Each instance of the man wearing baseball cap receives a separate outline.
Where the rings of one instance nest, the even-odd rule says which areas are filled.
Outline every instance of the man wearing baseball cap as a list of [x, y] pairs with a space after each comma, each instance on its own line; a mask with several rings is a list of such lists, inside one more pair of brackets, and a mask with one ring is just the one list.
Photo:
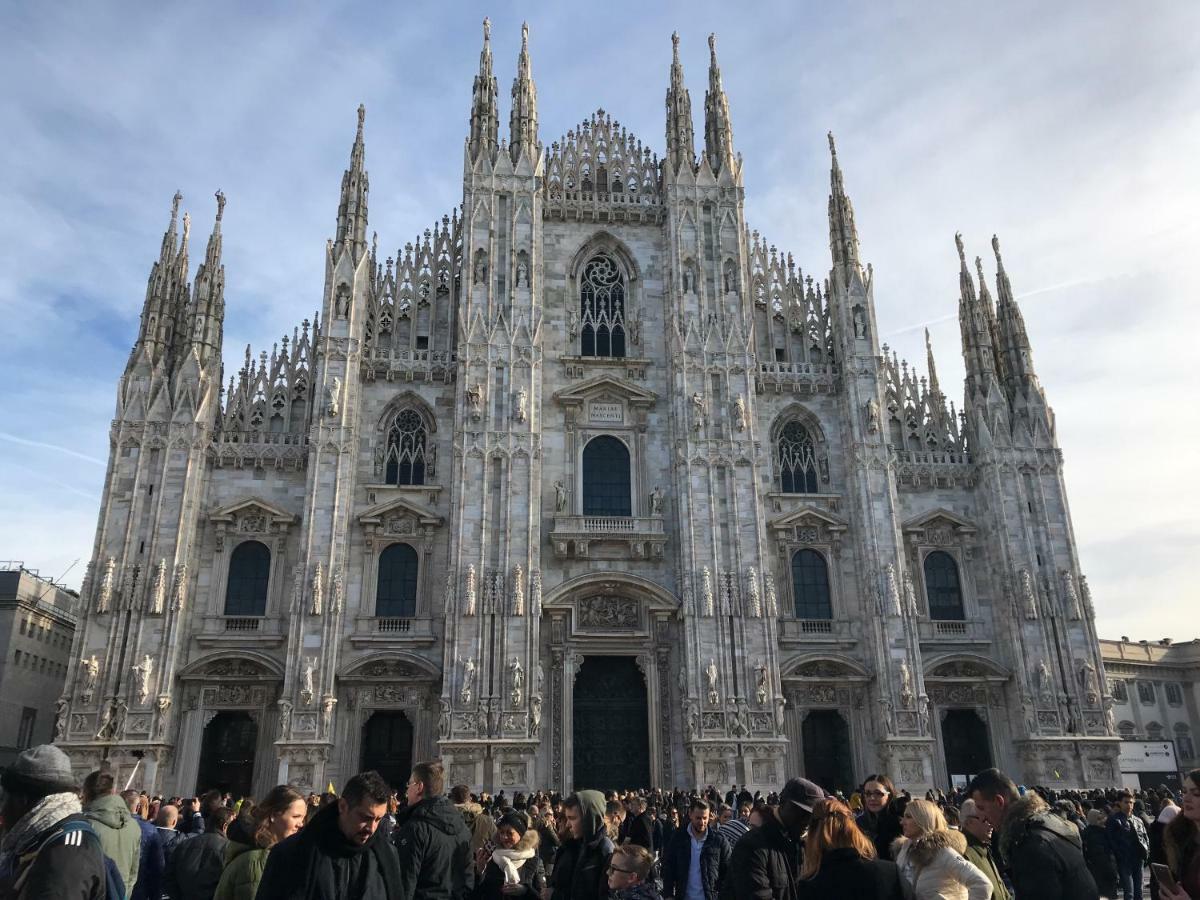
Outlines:
[[0, 845], [0, 896], [17, 898], [42, 897], [82, 898], [86, 900], [105, 900], [108, 889], [104, 859], [98, 840], [84, 821], [69, 758], [57, 747], [48, 744], [34, 747], [22, 752], [11, 766], [0, 775], [3, 798], [0, 814], [7, 829]]
[[762, 826], [751, 830], [736, 842], [730, 863], [730, 875], [724, 884], [720, 900], [771, 900], [782, 897], [794, 897], [800, 879], [804, 835], [812, 815], [813, 804], [826, 799], [826, 793], [814, 783], [802, 778], [793, 778], [787, 782], [780, 794], [778, 807], [770, 807], [764, 815]]

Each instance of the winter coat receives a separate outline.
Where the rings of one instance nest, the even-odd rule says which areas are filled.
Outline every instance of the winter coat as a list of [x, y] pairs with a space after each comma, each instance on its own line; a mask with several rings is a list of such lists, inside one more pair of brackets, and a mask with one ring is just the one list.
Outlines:
[[1015, 895], [1022, 900], [1097, 900], [1097, 888], [1082, 853], [1082, 841], [1077, 828], [1050, 813], [1047, 804], [1038, 794], [1032, 792], [1009, 805], [1002, 825], [992, 840], [1000, 864], [1008, 869]]
[[396, 897], [409, 900], [416, 896], [426, 900], [460, 900], [470, 892], [474, 883], [474, 866], [471, 848], [471, 837], [460, 810], [443, 797], [424, 799], [399, 813], [397, 827], [393, 833], [393, 840], [398, 851], [400, 871], [400, 889]]
[[653, 840], [654, 822], [648, 813], [642, 813], [640, 816], [629, 818], [626, 833], [627, 842], [643, 847], [653, 854]]
[[106, 900], [107, 894], [106, 869], [102, 847], [98, 842], [89, 838], [68, 840], [62, 832], [63, 827], [70, 822], [85, 819], [81, 813], [65, 818], [37, 834], [21, 846], [14, 848], [15, 868], [0, 886], [0, 895], [9, 900]]
[[574, 795], [579, 799], [583, 837], [566, 840], [562, 843], [551, 876], [552, 900], [605, 900], [609, 894], [606, 869], [613, 851], [613, 845], [606, 832], [604, 825], [605, 799], [599, 791], [581, 790]]
[[[793, 839], [774, 812], [764, 814], [762, 827], [752, 829], [738, 841], [731, 851], [728, 875], [721, 889], [721, 900], [771, 900], [775, 898], [790, 898], [795, 897], [803, 860], [803, 845]], [[684, 826], [676, 833], [686, 836], [689, 830]]]
[[885, 860], [863, 859], [854, 848], [837, 848], [826, 851], [821, 860], [820, 868], [811, 879], [798, 881], [795, 897], [799, 900], [843, 900], [848, 897], [857, 900], [907, 900], [911, 895], [895, 863]]
[[865, 810], [856, 817], [856, 824], [872, 841], [876, 848], [877, 858], [883, 860], [892, 860], [891, 851], [892, 845], [902, 834], [899, 815], [894, 802], [890, 802], [876, 814]]
[[95, 799], [84, 809], [83, 814], [99, 837], [102, 850], [115, 864], [129, 895], [136, 883], [140, 864], [142, 831], [123, 799], [118, 794], [108, 794]]
[[[396, 851], [388, 841], [386, 831], [377, 828], [364, 845], [348, 841], [339, 827], [339, 805], [331, 803], [320, 810], [301, 831], [276, 844], [268, 856], [256, 896], [257, 900], [339, 900], [344, 897], [359, 900], [398, 900], [401, 896], [401, 874]], [[446, 802], [457, 824], [463, 831], [465, 846], [465, 827], [456, 811]]]
[[540, 824], [535, 827], [539, 834], [539, 855], [545, 867], [553, 866], [561, 842], [555, 830], [546, 824]]
[[[663, 897], [685, 900], [689, 881], [692, 850], [692, 834], [690, 824], [678, 830], [664, 851], [662, 868], [663, 886]], [[727, 878], [732, 851], [728, 842], [720, 833], [714, 823], [710, 823], [700, 852], [699, 869], [705, 900], [716, 900], [723, 883]]]
[[473, 900], [501, 900], [506, 897], [533, 900], [539, 900], [541, 891], [545, 886], [545, 869], [538, 851], [540, 844], [540, 837], [537, 829], [529, 828], [513, 850], [521, 851], [533, 850], [534, 855], [529, 859], [524, 861], [517, 869], [519, 879], [518, 884], [524, 889], [518, 893], [508, 894], [503, 893], [504, 873], [502, 868], [490, 857], [472, 894]]
[[621, 890], [611, 892], [611, 900], [661, 900], [655, 884], [649, 881], [639, 883], [631, 887]]
[[993, 857], [990, 845], [985, 843], [965, 830], [963, 834], [968, 845], [963, 853], [964, 858], [981, 870], [989, 880], [993, 886], [992, 900], [1010, 900], [1010, 895]]
[[497, 829], [494, 820], [483, 809], [478, 803], [468, 802], [455, 805], [461, 813], [465, 824], [471, 836], [470, 843], [471, 858], [490, 839], [495, 835]]
[[225, 851], [225, 864], [215, 892], [213, 900], [255, 900], [271, 848], [262, 848], [230, 839]]
[[1119, 869], [1130, 868], [1141, 865], [1149, 855], [1149, 842], [1145, 824], [1139, 816], [1135, 815], [1126, 816], [1123, 812], [1116, 812], [1107, 820], [1106, 829], [1115, 858]]
[[169, 861], [174, 852], [183, 841], [187, 839], [186, 835], [174, 828], [156, 827], [157, 835], [161, 843], [165, 864]]
[[915, 900], [990, 900], [993, 885], [982, 871], [962, 856], [968, 845], [962, 832], [946, 829], [924, 833], [916, 839], [899, 838], [893, 845], [893, 856], [902, 875], [912, 887]]
[[165, 868], [165, 854], [163, 845], [157, 828], [147, 820], [134, 815], [134, 820], [139, 826], [141, 836], [138, 875], [138, 879], [130, 893], [130, 900], [159, 900], [162, 894], [162, 879]]
[[164, 881], [164, 892], [170, 900], [213, 900], [224, 866], [225, 853], [230, 841], [225, 835], [215, 832], [207, 832], [183, 841], [176, 846], [167, 865]]
[[1116, 897], [1120, 892], [1118, 868], [1106, 827], [1099, 825], [1087, 825], [1082, 833], [1082, 850], [1086, 864], [1097, 886], [1100, 895], [1107, 897]]

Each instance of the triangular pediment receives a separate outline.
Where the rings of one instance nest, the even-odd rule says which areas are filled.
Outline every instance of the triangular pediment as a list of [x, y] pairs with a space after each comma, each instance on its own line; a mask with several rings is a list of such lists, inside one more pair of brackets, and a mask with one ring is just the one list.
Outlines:
[[780, 529], [786, 529], [801, 525], [822, 525], [832, 531], [845, 531], [848, 527], [848, 523], [839, 517], [817, 507], [806, 505], [791, 511], [772, 520], [769, 524], [771, 528]]
[[431, 509], [405, 496], [401, 495], [369, 508], [358, 517], [360, 524], [367, 525], [377, 525], [392, 519], [410, 517], [422, 526], [441, 527], [444, 522], [444, 518]]
[[635, 405], [651, 406], [659, 399], [656, 394], [626, 380], [610, 374], [601, 374], [569, 388], [554, 393], [555, 402], [565, 405], [578, 405], [588, 401], [607, 399], [623, 401]]
[[277, 524], [291, 524], [298, 520], [296, 516], [258, 497], [246, 497], [213, 511], [210, 515], [211, 520], [217, 522], [232, 522], [236, 517], [248, 515], [265, 515]]
[[925, 512], [902, 523], [902, 530], [906, 532], [919, 531], [940, 525], [952, 528], [962, 533], [972, 533], [977, 530], [974, 524], [945, 508], [941, 507]]

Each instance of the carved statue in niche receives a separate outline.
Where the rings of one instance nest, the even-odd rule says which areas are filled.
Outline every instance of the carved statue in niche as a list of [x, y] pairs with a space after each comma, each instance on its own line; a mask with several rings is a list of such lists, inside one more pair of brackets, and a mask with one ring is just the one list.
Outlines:
[[451, 725], [452, 721], [451, 712], [451, 706], [449, 702], [443, 698], [439, 700], [439, 717], [438, 724], [439, 738], [444, 741], [451, 736]]
[[723, 289], [725, 293], [730, 293], [735, 292], [736, 288], [735, 282], [736, 276], [734, 264], [732, 260], [727, 260], [724, 267], [723, 274]]
[[1081, 576], [1079, 582], [1079, 587], [1084, 607], [1089, 618], [1094, 617], [1094, 609], [1090, 589], [1086, 576]]
[[528, 418], [528, 393], [526, 389], [522, 387], [516, 392], [514, 418], [519, 423], [525, 423]]
[[482, 413], [482, 386], [478, 383], [467, 385], [466, 394], [466, 398], [472, 414], [472, 418], [479, 419]]
[[514, 567], [513, 582], [513, 591], [512, 614], [515, 616], [523, 616], [525, 612], [524, 575], [522, 565], [518, 564]]
[[694, 289], [694, 276], [690, 262], [685, 262], [682, 268], [682, 286], [684, 294], [691, 293]]
[[649, 497], [650, 509], [651, 515], [661, 515], [663, 511], [664, 495], [662, 488], [656, 485], [654, 489], [650, 492]]
[[1042, 703], [1048, 703], [1052, 696], [1052, 690], [1049, 670], [1044, 659], [1040, 659], [1034, 671], [1034, 683], [1038, 698]]
[[477, 600], [475, 568], [473, 564], [469, 564], [467, 570], [466, 578], [467, 582], [464, 597], [463, 615], [469, 617], [476, 615]]
[[778, 601], [775, 583], [772, 574], [768, 572], [764, 577], [765, 585], [765, 600], [766, 606], [765, 611], [767, 616], [772, 618], [778, 616]]
[[480, 248], [475, 251], [474, 257], [473, 274], [473, 284], [480, 285], [486, 284], [488, 264], [488, 257], [487, 253], [484, 249]]
[[524, 286], [528, 288], [529, 282], [527, 257], [524, 250], [518, 254], [518, 260], [514, 287], [517, 288]]
[[853, 322], [854, 334], [856, 339], [867, 339], [867, 326], [865, 314], [862, 305], [856, 305], [853, 309]]
[[904, 594], [908, 613], [912, 616], [918, 616], [918, 607], [911, 573], [906, 571], [904, 578]]
[[1073, 620], [1079, 620], [1081, 616], [1080, 601], [1072, 573], [1066, 570], [1063, 572], [1064, 590], [1064, 594], [1066, 605], [1066, 611], [1069, 618]]
[[54, 730], [54, 742], [65, 740], [68, 715], [69, 702], [67, 696], [60, 696], [56, 702], [56, 710]]
[[290, 735], [292, 715], [292, 703], [283, 697], [276, 702], [279, 710], [279, 729], [278, 740], [287, 740]]
[[135, 677], [136, 701], [139, 706], [145, 704], [150, 692], [150, 683], [154, 666], [154, 659], [147, 653], [136, 666], [130, 667]]
[[760, 662], [755, 668], [756, 684], [756, 698], [759, 705], [762, 706], [766, 704], [769, 690], [768, 681], [768, 673], [766, 665]]
[[341, 381], [339, 376], [332, 376], [329, 382], [325, 385], [324, 404], [325, 414], [327, 418], [336, 418], [339, 414], [339, 398], [341, 391]]
[[541, 615], [542, 599], [542, 578], [540, 569], [534, 569], [531, 574], [530, 579], [530, 615], [537, 616]]
[[164, 611], [166, 588], [166, 561], [164, 557], [158, 562], [152, 587], [150, 614], [160, 615]]
[[1028, 569], [1021, 569], [1019, 575], [1019, 581], [1025, 617], [1030, 620], [1038, 619], [1038, 614], [1036, 593], [1032, 577]]
[[900, 681], [900, 698], [902, 707], [907, 709], [911, 707], [915, 696], [911, 671], [908, 665], [907, 661], [901, 661], [899, 669]]
[[307, 657], [303, 663], [301, 685], [301, 696], [302, 702], [306, 705], [311, 705], [314, 697], [314, 679], [316, 663], [313, 657]]
[[310, 615], [315, 616], [322, 616], [323, 608], [323, 564], [318, 560], [314, 569], [311, 590], [311, 598]]
[[782, 735], [785, 730], [786, 720], [785, 716], [786, 712], [786, 700], [780, 696], [775, 699], [775, 723], [777, 732]]
[[334, 709], [338, 701], [332, 696], [327, 695], [322, 699], [321, 714], [321, 733], [327, 736], [331, 736], [332, 721]]
[[757, 569], [751, 568], [747, 575], [747, 614], [752, 618], [758, 618], [762, 616], [762, 606]]
[[464, 705], [470, 705], [472, 701], [474, 682], [476, 670], [476, 665], [473, 658], [466, 658], [462, 665], [462, 679], [460, 693], [460, 702]]
[[895, 567], [890, 563], [885, 565], [885, 577], [886, 589], [889, 605], [890, 614], [897, 616], [902, 614], [900, 594], [897, 579]]
[[697, 739], [700, 735], [700, 714], [694, 701], [688, 699], [683, 702], [686, 732], [689, 739]]
[[172, 592], [172, 608], [176, 611], [181, 611], [184, 605], [188, 570], [186, 562], [180, 564], [176, 570]]
[[711, 575], [709, 568], [707, 566], [702, 569], [702, 615], [706, 617], [712, 617], [715, 613], [715, 600]]
[[94, 653], [91, 657], [81, 659], [81, 671], [83, 678], [81, 693], [81, 698], [84, 703], [91, 703], [98, 681], [100, 666], [97, 658]]
[[336, 615], [341, 611], [342, 607], [344, 590], [343, 591], [342, 572], [339, 570], [333, 572], [331, 583], [331, 614]]
[[686, 666], [681, 666], [678, 672], [677, 679], [677, 685], [680, 697], [683, 698], [688, 695], [688, 675]]
[[735, 712], [730, 717], [730, 733], [734, 738], [744, 737], [749, 734], [748, 721], [748, 716], [745, 701], [738, 701]]
[[707, 413], [705, 400], [703, 394], [695, 391], [691, 397], [691, 404], [693, 411], [693, 430], [699, 431], [705, 426]]
[[705, 674], [707, 690], [707, 695], [710, 705], [717, 705], [720, 701], [720, 696], [717, 688], [718, 672], [714, 659], [710, 659], [709, 663], [705, 670]]
[[1078, 670], [1078, 674], [1080, 686], [1089, 704], [1095, 704], [1099, 694], [1097, 684], [1096, 671], [1091, 662], [1087, 660], [1083, 660]]
[[560, 479], [554, 482], [555, 500], [555, 512], [560, 513], [565, 512], [567, 507], [567, 492], [566, 487], [563, 481]]
[[866, 406], [867, 427], [869, 433], [877, 433], [880, 429], [880, 411], [878, 403], [874, 397], [868, 399]]
[[579, 315], [576, 310], [571, 310], [568, 317], [568, 334], [569, 338], [574, 339], [578, 336], [580, 323]]
[[642, 321], [639, 315], [628, 322], [631, 342], [635, 347], [641, 344], [641, 335]]
[[534, 694], [530, 699], [530, 713], [529, 734], [530, 738], [537, 739], [540, 735], [540, 730], [542, 711], [542, 697], [538, 694]]
[[734, 426], [738, 432], [744, 431], [746, 427], [747, 415], [745, 400], [743, 396], [739, 394], [732, 403], [731, 409]]
[[511, 660], [508, 667], [510, 686], [510, 702], [512, 706], [517, 707], [521, 705], [523, 700], [524, 671], [518, 658], [514, 656]]
[[106, 561], [98, 592], [96, 607], [96, 612], [100, 614], [108, 613], [115, 584], [115, 558], [109, 557]]

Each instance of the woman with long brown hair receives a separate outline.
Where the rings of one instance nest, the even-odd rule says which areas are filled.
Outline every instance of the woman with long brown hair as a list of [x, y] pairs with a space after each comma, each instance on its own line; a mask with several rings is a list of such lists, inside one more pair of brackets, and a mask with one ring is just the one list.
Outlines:
[[1159, 900], [1200, 900], [1200, 768], [1188, 772], [1183, 784], [1183, 799], [1180, 811], [1165, 828], [1163, 839], [1168, 865], [1176, 880], [1176, 891], [1159, 882]]
[[877, 859], [873, 842], [857, 825], [850, 809], [837, 799], [826, 799], [815, 804], [805, 840], [803, 863], [797, 894], [798, 900], [837, 900], [851, 897], [864, 900], [905, 900], [904, 884], [894, 863]]
[[262, 802], [254, 807], [249, 816], [244, 811], [228, 829], [229, 844], [226, 849], [225, 865], [213, 900], [254, 900], [270, 851], [276, 844], [299, 831], [305, 822], [306, 804], [303, 795], [287, 785], [279, 785], [271, 790]]

